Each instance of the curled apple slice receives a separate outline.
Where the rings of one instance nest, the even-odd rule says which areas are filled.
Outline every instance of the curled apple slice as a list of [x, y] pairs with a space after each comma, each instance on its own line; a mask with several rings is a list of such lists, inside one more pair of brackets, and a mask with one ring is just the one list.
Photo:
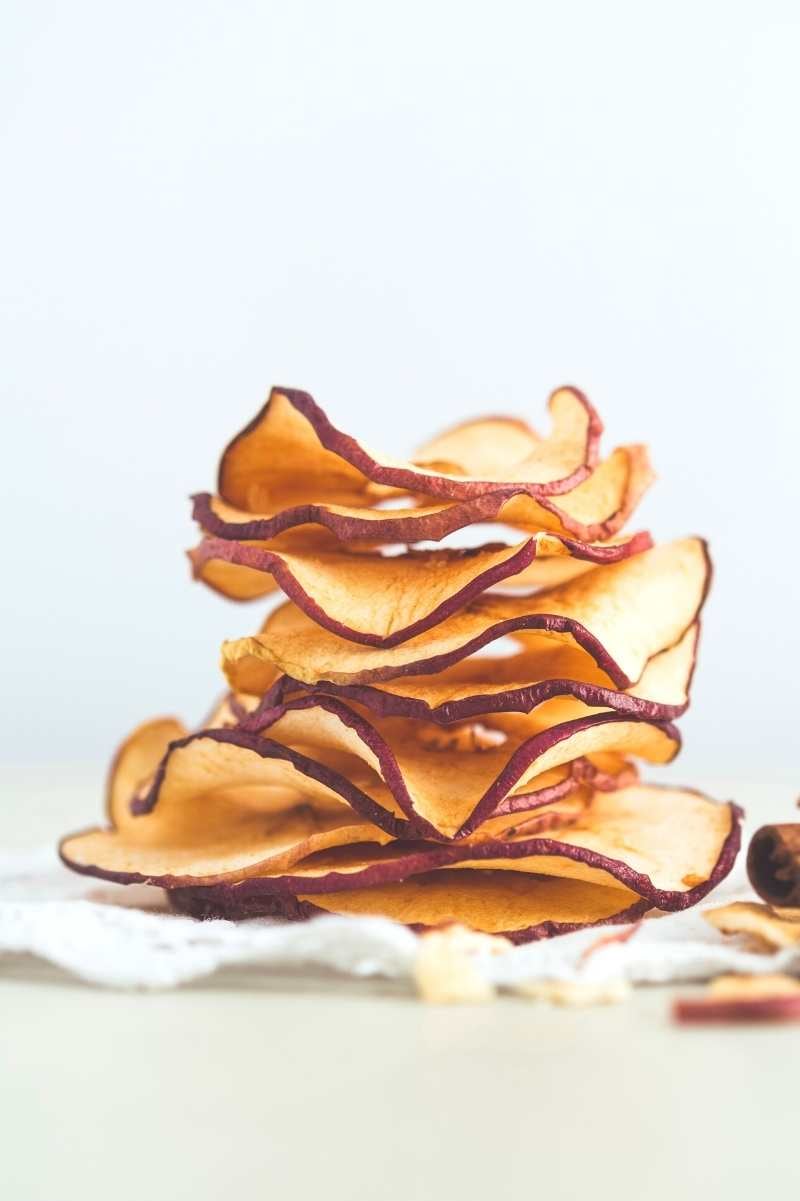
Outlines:
[[[94, 828], [65, 838], [60, 847], [63, 860], [76, 871], [123, 883], [153, 883], [165, 888], [237, 882], [254, 877], [275, 878], [324, 850], [351, 845], [374, 850], [393, 841], [390, 835], [333, 798], [318, 792], [310, 802], [289, 786], [264, 782], [271, 778], [266, 771], [255, 785], [251, 782], [258, 774], [250, 770], [250, 783], [245, 783], [241, 767], [215, 786], [202, 778], [196, 756], [192, 761], [198, 777], [191, 792], [181, 788], [178, 777], [187, 765], [176, 763], [171, 776], [161, 790], [157, 806], [143, 815], [124, 810], [111, 828]], [[582, 785], [569, 796], [518, 817], [505, 814], [490, 819], [472, 841], [479, 852], [488, 838], [499, 846], [506, 840], [564, 829], [579, 820], [591, 801], [591, 791]], [[428, 853], [434, 866], [440, 843], [405, 842], [393, 844], [409, 853], [412, 848]]]
[[107, 818], [115, 825], [125, 822], [129, 816], [130, 801], [135, 794], [151, 781], [156, 770], [172, 742], [182, 739], [187, 735], [186, 727], [177, 719], [170, 716], [148, 720], [136, 727], [120, 745], [110, 764], [107, 776], [105, 806]]
[[[126, 752], [115, 774], [115, 799], [109, 828], [96, 828], [66, 837], [61, 844], [62, 859], [75, 870], [122, 883], [151, 882], [169, 888], [201, 883], [205, 885], [288, 871], [295, 864], [321, 850], [351, 844], [383, 845], [391, 841], [391, 834], [353, 809], [332, 789], [295, 768], [290, 760], [262, 756], [233, 732], [219, 730], [174, 741], [156, 775], [148, 775], [144, 801], [130, 790], [138, 782], [143, 759], [131, 772], [132, 752]], [[526, 798], [526, 813], [499, 813], [483, 825], [475, 843], [560, 829], [579, 818], [591, 800], [587, 771], [565, 777], [572, 787], [563, 789], [554, 771], [536, 794]], [[147, 735], [143, 726], [131, 738], [141, 744], [145, 736], [155, 745], [155, 722]], [[396, 829], [414, 835], [407, 822], [397, 822]], [[359, 763], [353, 762], [354, 776], [358, 779]], [[426, 844], [431, 852], [442, 844]], [[151, 773], [152, 760], [148, 758], [146, 770]]]
[[[302, 545], [364, 544], [368, 546], [439, 541], [466, 527], [478, 523], [499, 522], [530, 532], [547, 531], [593, 544], [615, 538], [631, 516], [654, 477], [645, 446], [633, 445], [618, 448], [597, 466], [586, 479], [560, 497], [533, 496], [519, 484], [496, 484], [492, 489], [466, 499], [429, 502], [430, 498], [399, 495], [379, 497], [371, 492], [345, 504], [321, 496], [314, 476], [303, 479], [302, 491], [290, 498], [260, 494], [261, 507], [247, 508], [231, 504], [224, 495], [196, 494], [193, 498], [193, 517], [206, 533], [219, 538], [269, 543], [273, 550], [276, 538], [286, 550]], [[383, 507], [390, 500], [395, 507]]]
[[704, 918], [724, 935], [739, 935], [757, 952], [767, 952], [800, 946], [800, 909], [775, 911], [770, 905], [754, 902], [734, 902], [704, 912]]
[[285, 873], [259, 874], [239, 883], [234, 890], [244, 896], [273, 892], [309, 896], [403, 881], [410, 876], [444, 867], [497, 872], [522, 872], [577, 880], [594, 885], [628, 889], [663, 911], [682, 910], [700, 901], [730, 870], [740, 841], [740, 812], [736, 806], [717, 802], [694, 791], [643, 784], [595, 796], [579, 817], [548, 833], [530, 835], [523, 826], [513, 836], [507, 829], [502, 837], [472, 837], [446, 844], [392, 841], [381, 847], [352, 846], [312, 856]]
[[310, 897], [275, 894], [246, 895], [234, 887], [225, 890], [196, 887], [172, 890], [168, 896], [175, 911], [202, 919], [237, 920], [269, 915], [298, 921], [327, 913], [386, 917], [422, 931], [455, 923], [483, 933], [501, 935], [518, 944], [568, 933], [587, 927], [636, 922], [650, 906], [635, 894], [619, 888], [607, 888], [558, 877], [544, 878], [513, 872], [498, 873], [445, 869], [395, 883]]
[[610, 920], [630, 920], [650, 907], [676, 911], [698, 903], [731, 869], [740, 841], [740, 814], [735, 806], [720, 804], [691, 791], [641, 786], [594, 798], [581, 817], [550, 835], [527, 837], [525, 833], [501, 839], [470, 840], [438, 847], [393, 842], [381, 848], [352, 846], [313, 855], [286, 874], [249, 878], [233, 885], [191, 889], [174, 894], [176, 906], [202, 916], [238, 917], [278, 912], [305, 917], [316, 911], [387, 916], [420, 928], [456, 921], [490, 933], [517, 934], [516, 942]]
[[[246, 794], [232, 790], [181, 799], [175, 794], [162, 798], [161, 806], [117, 830], [91, 831], [64, 840], [61, 856], [76, 870], [123, 882], [148, 881], [170, 889], [202, 886], [206, 898], [225, 903], [247, 902], [251, 913], [257, 899], [281, 894], [339, 912], [382, 912], [387, 916], [400, 916], [386, 906], [388, 893], [371, 891], [388, 889], [402, 908], [420, 889], [406, 887], [421, 875], [418, 885], [436, 884], [439, 871], [457, 872], [462, 882], [490, 878], [499, 898], [506, 887], [513, 902], [520, 875], [567, 880], [604, 892], [610, 888], [626, 894], [625, 910], [637, 898], [663, 910], [683, 909], [699, 901], [729, 871], [738, 848], [739, 814], [735, 806], [718, 804], [694, 792], [638, 785], [609, 794], [590, 794], [515, 825], [508, 817], [495, 818], [473, 837], [446, 844], [392, 839], [372, 825], [348, 818], [341, 807], [319, 804], [289, 804], [269, 811]], [[405, 916], [400, 919], [429, 925], [435, 922]], [[464, 920], [452, 912], [449, 920]]]
[[[507, 735], [504, 744], [479, 753], [454, 749], [430, 750], [420, 738], [416, 723], [400, 718], [378, 718], [332, 697], [300, 697], [279, 709], [265, 733], [269, 740], [293, 747], [306, 746], [309, 761], [319, 763], [332, 753], [352, 755], [375, 774], [375, 784], [383, 785], [414, 828], [424, 836], [447, 839], [466, 835], [478, 827], [511, 794], [533, 792], [542, 774], [577, 759], [609, 752], [663, 764], [673, 759], [680, 745], [678, 731], [667, 723], [648, 722], [614, 713], [592, 711], [578, 702], [565, 699], [547, 703], [528, 714], [493, 714], [491, 726]], [[348, 780], [329, 778], [330, 785], [356, 808]], [[379, 805], [385, 803], [383, 790], [376, 792], [372, 784], [363, 788]]]
[[[539, 583], [556, 575], [550, 561], [576, 559], [583, 568], [620, 561], [653, 545], [649, 535], [641, 532], [614, 543], [584, 543], [555, 534], [541, 533], [513, 545], [492, 544], [468, 549], [411, 550], [397, 555], [310, 546], [281, 551], [265, 543], [242, 542], [206, 537], [189, 554], [194, 576], [231, 600], [250, 600], [262, 597], [279, 588], [313, 620], [348, 639], [374, 645], [394, 645], [437, 623], [488, 589], [498, 586], [527, 587], [538, 584], [536, 568], [542, 568]], [[563, 569], [561, 574], [567, 578], [582, 573]], [[376, 606], [376, 599], [384, 595], [383, 606]]]
[[[511, 633], [539, 660], [538, 679], [567, 677], [625, 688], [640, 678], [648, 659], [680, 639], [696, 619], [706, 596], [710, 569], [705, 543], [692, 537], [651, 549], [618, 563], [597, 568], [564, 585], [526, 597], [483, 595], [427, 630], [398, 645], [367, 647], [328, 631], [289, 603], [272, 612], [258, 636], [223, 643], [222, 662], [232, 688], [262, 696], [275, 683], [276, 671], [308, 684], [323, 680], [345, 685], [369, 683], [440, 672]], [[372, 636], [378, 638], [392, 619], [394, 593], [374, 596]]]
[[[542, 664], [540, 655], [522, 647], [515, 653], [504, 657], [472, 656], [433, 676], [402, 676], [384, 683], [340, 685], [321, 680], [311, 687], [275, 672], [273, 682], [260, 704], [242, 718], [241, 727], [255, 732], [269, 724], [273, 708], [298, 693], [310, 691], [317, 695], [329, 695], [356, 702], [379, 716], [411, 718], [447, 726], [483, 718], [498, 712], [530, 712], [541, 704], [564, 696], [595, 708], [607, 708], [633, 716], [657, 720], [673, 720], [686, 710], [696, 659], [700, 623], [693, 624], [675, 645], [651, 658], [637, 684], [622, 692], [600, 684], [574, 680], [563, 674], [541, 679], [543, 666], [549, 672], [557, 666], [552, 656]], [[562, 671], [570, 670], [569, 656], [564, 652], [561, 661]]]
[[571, 698], [548, 702], [529, 714], [503, 713], [492, 715], [491, 726], [503, 736], [500, 744], [479, 753], [448, 745], [432, 750], [421, 723], [399, 718], [377, 718], [334, 697], [302, 696], [274, 709], [262, 734], [237, 729], [206, 730], [172, 746], [148, 790], [132, 800], [135, 813], [149, 812], [162, 801], [165, 789], [186, 797], [230, 786], [278, 793], [285, 788], [311, 801], [324, 800], [344, 804], [396, 837], [426, 837], [445, 840], [467, 835], [496, 812], [535, 808], [553, 787], [563, 788], [562, 768], [584, 759], [590, 764], [583, 778], [591, 778], [596, 757], [610, 755], [618, 760], [633, 756], [657, 763], [669, 762], [679, 748], [679, 735], [673, 726], [590, 709]]
[[499, 483], [512, 483], [531, 496], [564, 492], [585, 478], [596, 460], [602, 424], [587, 399], [577, 389], [566, 387], [554, 391], [548, 403], [552, 425], [550, 436], [542, 438], [521, 422], [496, 418], [464, 423], [422, 449], [422, 457], [429, 463], [440, 459], [445, 470], [375, 455], [354, 439], [335, 427], [309, 394], [295, 389], [274, 388], [262, 410], [231, 442], [222, 456], [219, 473], [219, 493], [228, 503], [256, 511], [265, 505], [288, 504], [306, 491], [310, 479], [321, 498], [346, 503], [370, 503], [370, 493], [381, 495], [384, 488], [447, 498], [470, 498], [495, 489]]
[[203, 881], [214, 883], [245, 878], [249, 872], [288, 871], [295, 863], [320, 850], [351, 843], [378, 845], [391, 837], [344, 806], [318, 797], [312, 805], [287, 788], [261, 786], [255, 791], [232, 785], [212, 793], [203, 793], [200, 786], [192, 797], [179, 799], [177, 790], [170, 790], [156, 810], [146, 816], [129, 817], [116, 829], [94, 829], [70, 836], [61, 843], [61, 858], [74, 870], [122, 883], [145, 882], [168, 888]]

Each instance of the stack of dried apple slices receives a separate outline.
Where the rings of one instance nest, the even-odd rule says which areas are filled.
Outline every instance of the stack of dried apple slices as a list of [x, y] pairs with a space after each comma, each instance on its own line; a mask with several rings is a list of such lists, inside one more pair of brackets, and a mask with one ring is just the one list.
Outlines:
[[[108, 789], [106, 826], [64, 838], [61, 857], [77, 871], [121, 882], [151, 882], [168, 890], [174, 908], [201, 917], [308, 916], [319, 912], [383, 915], [422, 929], [453, 921], [521, 941], [695, 904], [730, 870], [739, 847], [739, 810], [690, 790], [640, 784], [635, 761], [669, 763], [681, 745], [674, 722], [687, 708], [710, 569], [705, 543], [693, 537], [654, 547], [648, 534], [620, 532], [652, 478], [645, 448], [627, 445], [600, 459], [600, 419], [580, 391], [564, 387], [550, 397], [551, 432], [544, 438], [520, 420], [492, 417], [465, 423], [428, 442], [409, 463], [378, 456], [334, 426], [308, 394], [280, 388], [222, 455], [217, 494], [193, 498], [202, 538], [190, 555], [195, 576], [230, 598], [249, 601], [280, 589], [287, 599], [270, 613], [257, 635], [224, 642], [221, 662], [231, 690], [198, 730], [189, 733], [174, 719], [157, 719], [134, 730], [115, 757]], [[462, 549], [442, 544], [452, 533], [489, 522], [511, 539]]]

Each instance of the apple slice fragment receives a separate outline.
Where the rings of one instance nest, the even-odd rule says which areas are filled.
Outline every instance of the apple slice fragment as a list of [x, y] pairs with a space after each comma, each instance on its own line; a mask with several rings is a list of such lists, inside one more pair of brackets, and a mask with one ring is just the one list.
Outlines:
[[779, 950], [800, 945], [800, 909], [776, 911], [770, 906], [759, 902], [735, 902], [703, 912], [705, 919], [723, 934], [743, 936], [759, 952]]
[[678, 998], [673, 1004], [673, 1018], [680, 1024], [760, 1023], [800, 1021], [800, 981], [790, 976], [781, 974], [758, 975], [724, 975], [713, 980], [704, 994], [699, 997]]

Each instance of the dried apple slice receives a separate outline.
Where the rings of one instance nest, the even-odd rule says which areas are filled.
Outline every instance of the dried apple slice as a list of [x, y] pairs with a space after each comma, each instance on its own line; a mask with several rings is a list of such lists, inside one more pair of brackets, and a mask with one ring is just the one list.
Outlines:
[[[459, 422], [419, 447], [413, 454], [414, 467], [452, 475], [486, 479], [494, 479], [498, 470], [508, 472], [511, 464], [520, 464], [536, 456], [541, 447], [541, 439], [523, 419], [507, 416], [489, 416]], [[586, 415], [575, 408], [575, 399], [581, 395], [574, 389], [563, 389], [560, 400], [567, 402], [574, 415], [582, 425]], [[559, 393], [552, 393], [549, 403], [551, 407], [559, 403]]]
[[232, 793], [237, 800], [251, 798], [253, 806], [261, 812], [274, 812], [303, 801], [322, 807], [334, 806], [346, 812], [351, 811], [396, 837], [414, 837], [416, 832], [390, 790], [363, 759], [349, 752], [346, 746], [317, 745], [311, 720], [295, 746], [233, 728], [211, 728], [199, 731], [172, 745], [153, 776], [132, 795], [128, 794], [127, 805], [133, 818], [151, 812], [166, 797], [170, 806], [183, 806], [204, 798]]
[[[291, 785], [290, 773], [281, 773], [288, 783], [279, 782], [268, 761], [259, 760], [228, 744], [208, 743], [200, 736], [175, 747], [169, 754], [156, 806], [134, 816], [126, 803], [110, 828], [93, 828], [63, 839], [61, 857], [74, 870], [121, 883], [154, 883], [165, 888], [238, 882], [253, 876], [274, 876], [291, 871], [296, 865], [324, 850], [351, 845], [368, 846], [373, 850], [391, 841], [391, 835], [363, 818], [331, 795], [318, 790], [310, 802]], [[571, 796], [519, 818], [501, 814], [485, 824], [475, 846], [489, 839], [501, 846], [504, 839], [561, 830], [580, 819], [591, 801], [591, 791], [583, 785]], [[407, 842], [396, 845], [436, 852], [439, 845]], [[232, 769], [223, 774], [216, 769], [224, 762]]]
[[[119, 826], [126, 824], [131, 818], [131, 805], [137, 796], [147, 795], [151, 789], [156, 772], [173, 742], [183, 741], [190, 735], [187, 727], [179, 719], [172, 717], [159, 717], [141, 723], [123, 740], [113, 757], [108, 770], [105, 794], [105, 812], [112, 825]], [[199, 730], [232, 728], [251, 716], [257, 705], [257, 698], [225, 693], [214, 705], [200, 725]]]
[[120, 745], [110, 764], [106, 786], [105, 810], [108, 818], [115, 825], [125, 822], [129, 816], [129, 802], [137, 791], [150, 781], [171, 742], [184, 738], [187, 733], [185, 726], [177, 719], [169, 716], [150, 720], [137, 726]]
[[[541, 662], [541, 656], [524, 648], [506, 657], [473, 656], [434, 676], [402, 677], [379, 684], [337, 685], [324, 680], [313, 685], [314, 694], [336, 696], [361, 704], [379, 716], [406, 717], [446, 725], [465, 722], [497, 712], [527, 712], [557, 697], [570, 697], [594, 708], [605, 708], [654, 720], [672, 720], [686, 710], [696, 660], [699, 626], [696, 621], [675, 645], [651, 658], [637, 684], [623, 692], [563, 676], [541, 679], [542, 667], [553, 668], [553, 658]], [[307, 685], [275, 672], [274, 682], [259, 706], [242, 718], [241, 727], [256, 732], [270, 722], [272, 709], [298, 692], [307, 691]]]
[[288, 871], [295, 863], [320, 850], [351, 843], [379, 844], [391, 837], [344, 806], [318, 798], [312, 805], [278, 787], [270, 797], [266, 788], [239, 790], [234, 785], [209, 794], [200, 787], [194, 797], [179, 796], [177, 790], [164, 789], [157, 809], [149, 815], [129, 818], [117, 829], [92, 829], [66, 838], [60, 846], [61, 859], [74, 870], [122, 883], [154, 883], [167, 888], [198, 882], [215, 883], [241, 879], [257, 871]]
[[647, 911], [649, 903], [624, 890], [587, 885], [579, 881], [555, 878], [543, 879], [524, 874], [465, 871], [454, 869], [417, 876], [402, 883], [298, 898], [276, 894], [248, 896], [231, 887], [225, 892], [202, 888], [175, 889], [168, 895], [175, 911], [199, 918], [236, 920], [268, 915], [300, 920], [325, 913], [388, 917], [420, 931], [454, 923], [485, 933], [501, 935], [518, 944], [577, 931], [588, 926], [625, 923], [637, 920]]
[[638, 785], [610, 793], [596, 794], [580, 816], [551, 833], [528, 835], [524, 828], [514, 836], [469, 838], [445, 844], [390, 842], [382, 847], [351, 846], [314, 855], [283, 872], [259, 873], [235, 886], [244, 896], [275, 891], [300, 896], [399, 882], [417, 874], [441, 868], [519, 872], [578, 880], [595, 886], [624, 888], [647, 900], [651, 906], [668, 911], [682, 910], [700, 901], [730, 871], [740, 844], [740, 812], [735, 805], [717, 802], [694, 791], [651, 785]]
[[[365, 820], [334, 790], [315, 780], [313, 770], [302, 774], [281, 753], [270, 758], [252, 749], [252, 739], [222, 725], [188, 735], [181, 723], [167, 717], [142, 724], [123, 743], [112, 764], [106, 797], [110, 829], [90, 829], [63, 839], [59, 852], [71, 868], [124, 883], [200, 877], [241, 878], [242, 868], [294, 862], [315, 850], [349, 841], [387, 842], [391, 834]], [[409, 824], [392, 820], [390, 811], [400, 812], [387, 792], [380, 807], [365, 796], [362, 809], [377, 808], [387, 829], [405, 833]], [[361, 764], [333, 753], [328, 761], [353, 775], [356, 792], [358, 778], [367, 774]], [[227, 700], [213, 711], [216, 717], [228, 717]]]
[[758, 952], [779, 950], [800, 945], [800, 909], [785, 911], [781, 913], [793, 913], [793, 917], [782, 916], [766, 904], [749, 902], [735, 902], [704, 912], [705, 919], [723, 934], [744, 936]]
[[[157, 734], [170, 735], [176, 731], [160, 721], [136, 731], [121, 752], [110, 829], [94, 828], [65, 838], [60, 855], [72, 869], [123, 883], [155, 882], [167, 887], [241, 879], [254, 874], [282, 871], [316, 851], [349, 843], [384, 844], [391, 839], [389, 831], [366, 820], [325, 783], [324, 765], [302, 773], [289, 757], [268, 756], [269, 749], [232, 730], [207, 731], [173, 742], [153, 779], [153, 756], [157, 751]], [[576, 773], [569, 790], [552, 781], [552, 771], [537, 794], [517, 801], [528, 810], [520, 816], [500, 813], [482, 826], [478, 840], [541, 832], [576, 821], [590, 800], [586, 772]], [[351, 773], [351, 787], [366, 774], [360, 762], [332, 754], [327, 761]], [[398, 833], [414, 836], [408, 821], [390, 821], [385, 809], [393, 799], [372, 788], [381, 799], [384, 824]], [[131, 805], [132, 794], [144, 778], [144, 790]], [[148, 753], [126, 748], [134, 744]]]
[[406, 885], [415, 877], [444, 870], [479, 874], [493, 879], [498, 896], [506, 886], [513, 897], [520, 875], [573, 881], [602, 892], [611, 887], [628, 897], [625, 907], [637, 898], [663, 910], [683, 909], [699, 901], [729, 871], [738, 848], [739, 814], [735, 806], [718, 804], [694, 792], [641, 786], [606, 794], [596, 794], [588, 805], [576, 801], [570, 810], [553, 805], [552, 813], [514, 827], [497, 817], [472, 838], [449, 844], [395, 841], [336, 806], [302, 804], [266, 811], [252, 795], [229, 789], [188, 797], [162, 795], [157, 809], [118, 831], [92, 831], [69, 838], [61, 845], [62, 858], [76, 870], [122, 882], [152, 882], [169, 889], [202, 886], [207, 896], [233, 900], [282, 894], [345, 912], [364, 903], [364, 890]]
[[699, 997], [679, 998], [673, 1004], [673, 1017], [679, 1024], [705, 1024], [800, 1021], [800, 981], [784, 974], [765, 974], [761, 975], [723, 975], [713, 980], [704, 994]]
[[[343, 685], [370, 683], [440, 672], [502, 637], [513, 633], [540, 660], [539, 678], [569, 677], [626, 688], [640, 677], [649, 658], [679, 640], [694, 621], [704, 601], [709, 577], [709, 562], [705, 545], [700, 539], [688, 538], [646, 551], [621, 562], [596, 568], [564, 586], [525, 597], [484, 595], [428, 630], [395, 647], [366, 648], [325, 630], [295, 606], [287, 603], [269, 616], [259, 636], [223, 643], [222, 664], [233, 689], [263, 695], [276, 681], [275, 669], [309, 685], [324, 680]], [[385, 607], [389, 619], [394, 595], [375, 598], [375, 628], [381, 628], [377, 616]]]
[[264, 736], [239, 729], [206, 730], [173, 745], [150, 783], [126, 801], [135, 816], [151, 811], [166, 793], [183, 803], [197, 796], [231, 791], [254, 795], [261, 810], [298, 800], [344, 805], [396, 837], [448, 839], [469, 833], [494, 814], [528, 811], [569, 794], [578, 784], [596, 777], [607, 788], [623, 782], [627, 769], [624, 761], [630, 754], [656, 763], [670, 760], [680, 747], [677, 730], [665, 723], [650, 723], [588, 709], [577, 702], [550, 702], [529, 715], [498, 714], [492, 724], [503, 736], [503, 744], [483, 753], [448, 747], [434, 751], [420, 735], [420, 724], [401, 719], [371, 719], [335, 698], [301, 697], [275, 710]]
[[485, 441], [486, 422], [468, 423], [443, 436], [447, 472], [375, 456], [349, 435], [334, 427], [310, 395], [295, 389], [274, 388], [259, 414], [232, 440], [223, 455], [219, 473], [219, 493], [229, 504], [256, 511], [264, 507], [290, 504], [306, 495], [310, 478], [320, 499], [347, 504], [369, 503], [376, 486], [446, 498], [472, 498], [497, 487], [498, 483], [513, 483], [530, 496], [563, 493], [585, 478], [596, 460], [602, 424], [587, 399], [574, 388], [562, 388], [553, 393], [548, 402], [552, 424], [550, 437], [542, 439], [521, 424], [492, 420], [492, 442]]
[[[247, 600], [263, 597], [278, 587], [313, 620], [343, 637], [370, 645], [396, 645], [438, 622], [488, 589], [504, 583], [509, 587], [528, 586], [536, 582], [530, 568], [546, 559], [575, 557], [589, 566], [620, 561], [653, 545], [648, 533], [639, 533], [616, 543], [582, 543], [559, 535], [541, 533], [510, 546], [493, 544], [468, 549], [412, 550], [398, 556], [311, 547], [279, 552], [265, 543], [249, 543], [206, 537], [189, 554], [194, 576], [230, 599]], [[387, 597], [381, 606], [376, 606], [376, 597]]]
[[668, 723], [648, 722], [609, 712], [598, 712], [570, 699], [547, 702], [529, 714], [499, 713], [492, 716], [492, 727], [505, 735], [502, 745], [478, 754], [471, 750], [449, 749], [433, 750], [420, 735], [420, 724], [401, 718], [376, 718], [335, 698], [312, 695], [298, 698], [273, 710], [263, 736], [240, 731], [209, 732], [207, 737], [234, 742], [266, 758], [281, 758], [379, 825], [399, 836], [403, 828], [397, 816], [405, 817], [407, 829], [426, 837], [450, 839], [471, 832], [511, 795], [534, 795], [544, 774], [579, 759], [609, 753], [663, 763], [674, 757], [680, 745], [678, 731]]
[[418, 504], [409, 496], [407, 507], [382, 508], [378, 497], [369, 492], [357, 503], [335, 503], [320, 493], [314, 476], [303, 479], [303, 494], [287, 505], [286, 498], [275, 496], [268, 505], [263, 494], [261, 508], [234, 506], [223, 497], [199, 492], [193, 498], [193, 516], [205, 532], [218, 538], [271, 543], [279, 537], [286, 549], [294, 547], [299, 537], [305, 544], [362, 543], [369, 546], [438, 541], [469, 525], [496, 521], [532, 532], [548, 531], [592, 543], [614, 538], [626, 523], [654, 478], [645, 446], [633, 445], [618, 448], [592, 471], [588, 478], [561, 497], [531, 496], [521, 485], [497, 484], [493, 489], [467, 499]]
[[[193, 889], [173, 897], [178, 907], [202, 916], [250, 917], [260, 912], [288, 912], [292, 916], [306, 916], [318, 909], [339, 913], [382, 915], [423, 927], [456, 921], [490, 933], [519, 932], [521, 940], [610, 919], [624, 912], [627, 920], [650, 907], [673, 911], [695, 905], [731, 870], [740, 842], [740, 815], [736, 806], [719, 804], [692, 791], [643, 786], [596, 798], [577, 821], [551, 835], [461, 842], [438, 847], [392, 843], [382, 848], [350, 846], [311, 856], [284, 874], [251, 877], [230, 886]], [[580, 907], [564, 917], [565, 898], [579, 899]], [[539, 904], [535, 919], [530, 907]]]

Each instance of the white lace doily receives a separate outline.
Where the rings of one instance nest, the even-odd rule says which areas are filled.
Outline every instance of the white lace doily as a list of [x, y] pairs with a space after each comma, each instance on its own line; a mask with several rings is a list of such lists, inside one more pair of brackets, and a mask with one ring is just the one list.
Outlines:
[[[168, 913], [161, 890], [146, 886], [123, 887], [81, 877], [64, 868], [51, 848], [0, 856], [0, 954], [35, 955], [88, 982], [106, 987], [160, 989], [174, 987], [234, 965], [252, 965], [268, 971], [302, 968], [332, 970], [349, 976], [411, 979], [420, 939], [406, 928], [386, 919], [326, 916], [298, 924], [263, 918], [246, 922], [200, 921]], [[647, 983], [704, 980], [725, 972], [800, 972], [800, 947], [768, 955], [749, 952], [737, 940], [723, 939], [696, 910], [646, 920], [628, 941], [607, 943], [584, 959], [586, 949], [609, 931], [595, 929], [510, 949], [499, 955], [477, 955], [478, 971], [498, 988], [511, 988], [523, 982], [546, 980]], [[749, 896], [740, 876], [717, 891], [707, 905]]]

